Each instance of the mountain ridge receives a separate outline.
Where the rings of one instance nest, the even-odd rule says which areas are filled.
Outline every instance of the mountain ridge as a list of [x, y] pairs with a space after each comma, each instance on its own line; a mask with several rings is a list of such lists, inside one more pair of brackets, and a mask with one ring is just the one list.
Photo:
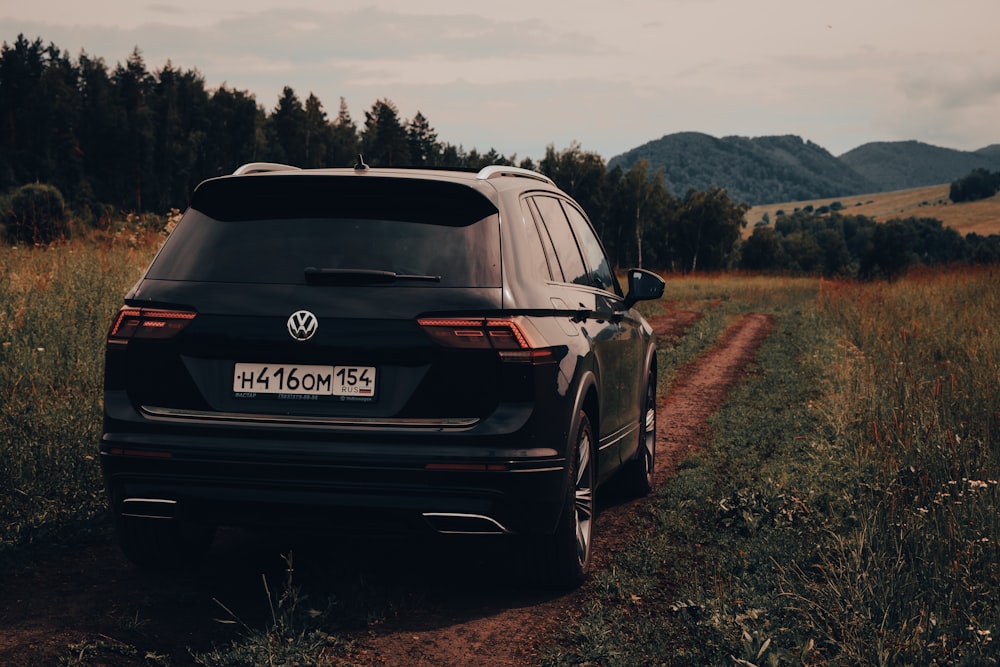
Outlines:
[[935, 146], [918, 141], [870, 142], [836, 157], [817, 144], [795, 135], [774, 135], [751, 138], [733, 135], [721, 138], [698, 132], [677, 132], [643, 144], [610, 159], [607, 167], [627, 170], [641, 160], [646, 160], [654, 172], [661, 169], [665, 184], [675, 196], [684, 196], [689, 189], [705, 190], [711, 187], [724, 188], [732, 199], [753, 205], [855, 195], [873, 192], [906, 189], [951, 182], [965, 176], [974, 169], [1000, 170], [1000, 144], [991, 144], [975, 151], [963, 151]]

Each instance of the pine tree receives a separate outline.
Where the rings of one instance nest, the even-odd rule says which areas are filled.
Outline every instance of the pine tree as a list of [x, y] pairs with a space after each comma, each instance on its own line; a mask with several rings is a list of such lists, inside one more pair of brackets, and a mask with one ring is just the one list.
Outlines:
[[406, 131], [401, 122], [396, 106], [389, 99], [381, 99], [374, 103], [371, 110], [365, 113], [365, 127], [361, 138], [362, 150], [367, 163], [374, 166], [405, 166], [410, 164], [409, 146]]
[[274, 160], [300, 166], [307, 163], [307, 117], [306, 112], [301, 102], [291, 87], [285, 85], [277, 105], [268, 120], [270, 147]]
[[332, 127], [331, 144], [329, 149], [328, 162], [329, 166], [339, 167], [350, 166], [355, 163], [359, 150], [359, 140], [357, 127], [350, 115], [345, 98], [341, 96], [338, 116]]
[[437, 135], [422, 113], [418, 111], [412, 120], [407, 124], [406, 132], [411, 164], [415, 166], [439, 166], [440, 146], [437, 141]]
[[112, 75], [112, 81], [118, 93], [118, 102], [123, 110], [124, 124], [120, 130], [122, 157], [120, 194], [118, 203], [124, 210], [145, 211], [143, 196], [147, 189], [157, 188], [153, 174], [154, 120], [152, 110], [147, 105], [154, 80], [147, 70], [140, 50], [136, 47], [124, 65], [119, 64]]

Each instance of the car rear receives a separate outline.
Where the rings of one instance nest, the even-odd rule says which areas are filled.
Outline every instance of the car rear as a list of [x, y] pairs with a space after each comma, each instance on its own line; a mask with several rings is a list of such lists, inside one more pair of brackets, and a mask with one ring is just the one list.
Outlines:
[[113, 320], [106, 345], [104, 430], [100, 447], [102, 466], [125, 551], [136, 562], [157, 563], [179, 556], [184, 547], [205, 547], [204, 535], [191, 527], [228, 524], [369, 526], [462, 533], [545, 533], [557, 522], [564, 494], [566, 424], [550, 416], [568, 411], [559, 392], [559, 348], [550, 346], [529, 315], [513, 310], [502, 280], [501, 203], [488, 184], [461, 174], [434, 177], [334, 170], [254, 174], [213, 179], [198, 186], [188, 211]]

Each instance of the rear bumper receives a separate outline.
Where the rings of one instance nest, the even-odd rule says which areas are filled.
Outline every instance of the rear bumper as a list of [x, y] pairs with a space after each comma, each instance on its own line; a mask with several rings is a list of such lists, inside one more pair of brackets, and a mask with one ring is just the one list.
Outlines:
[[511, 437], [500, 441], [450, 437], [378, 437], [371, 435], [353, 437], [284, 439], [188, 432], [181, 434], [146, 432], [106, 432], [101, 439], [100, 458], [113, 512], [174, 518], [223, 525], [321, 527], [325, 529], [362, 529], [393, 532], [426, 531], [469, 533], [552, 533], [566, 498], [566, 460], [554, 450], [509, 446]]

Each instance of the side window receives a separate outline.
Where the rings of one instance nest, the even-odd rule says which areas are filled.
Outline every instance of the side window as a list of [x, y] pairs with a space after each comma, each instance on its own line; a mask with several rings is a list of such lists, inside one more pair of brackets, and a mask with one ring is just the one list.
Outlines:
[[533, 199], [551, 239], [565, 282], [587, 285], [591, 285], [591, 281], [569, 222], [558, 199], [551, 197], [538, 196]]
[[577, 208], [568, 203], [564, 203], [564, 208], [575, 232], [591, 275], [591, 284], [596, 287], [621, 296], [621, 288], [611, 268], [602, 246], [585, 217]]
[[562, 280], [560, 269], [553, 253], [548, 233], [540, 223], [538, 214], [534, 212], [528, 200], [522, 198], [521, 203], [523, 231], [522, 237], [526, 244], [525, 253], [519, 253], [518, 260], [532, 276], [543, 282], [555, 279]]

